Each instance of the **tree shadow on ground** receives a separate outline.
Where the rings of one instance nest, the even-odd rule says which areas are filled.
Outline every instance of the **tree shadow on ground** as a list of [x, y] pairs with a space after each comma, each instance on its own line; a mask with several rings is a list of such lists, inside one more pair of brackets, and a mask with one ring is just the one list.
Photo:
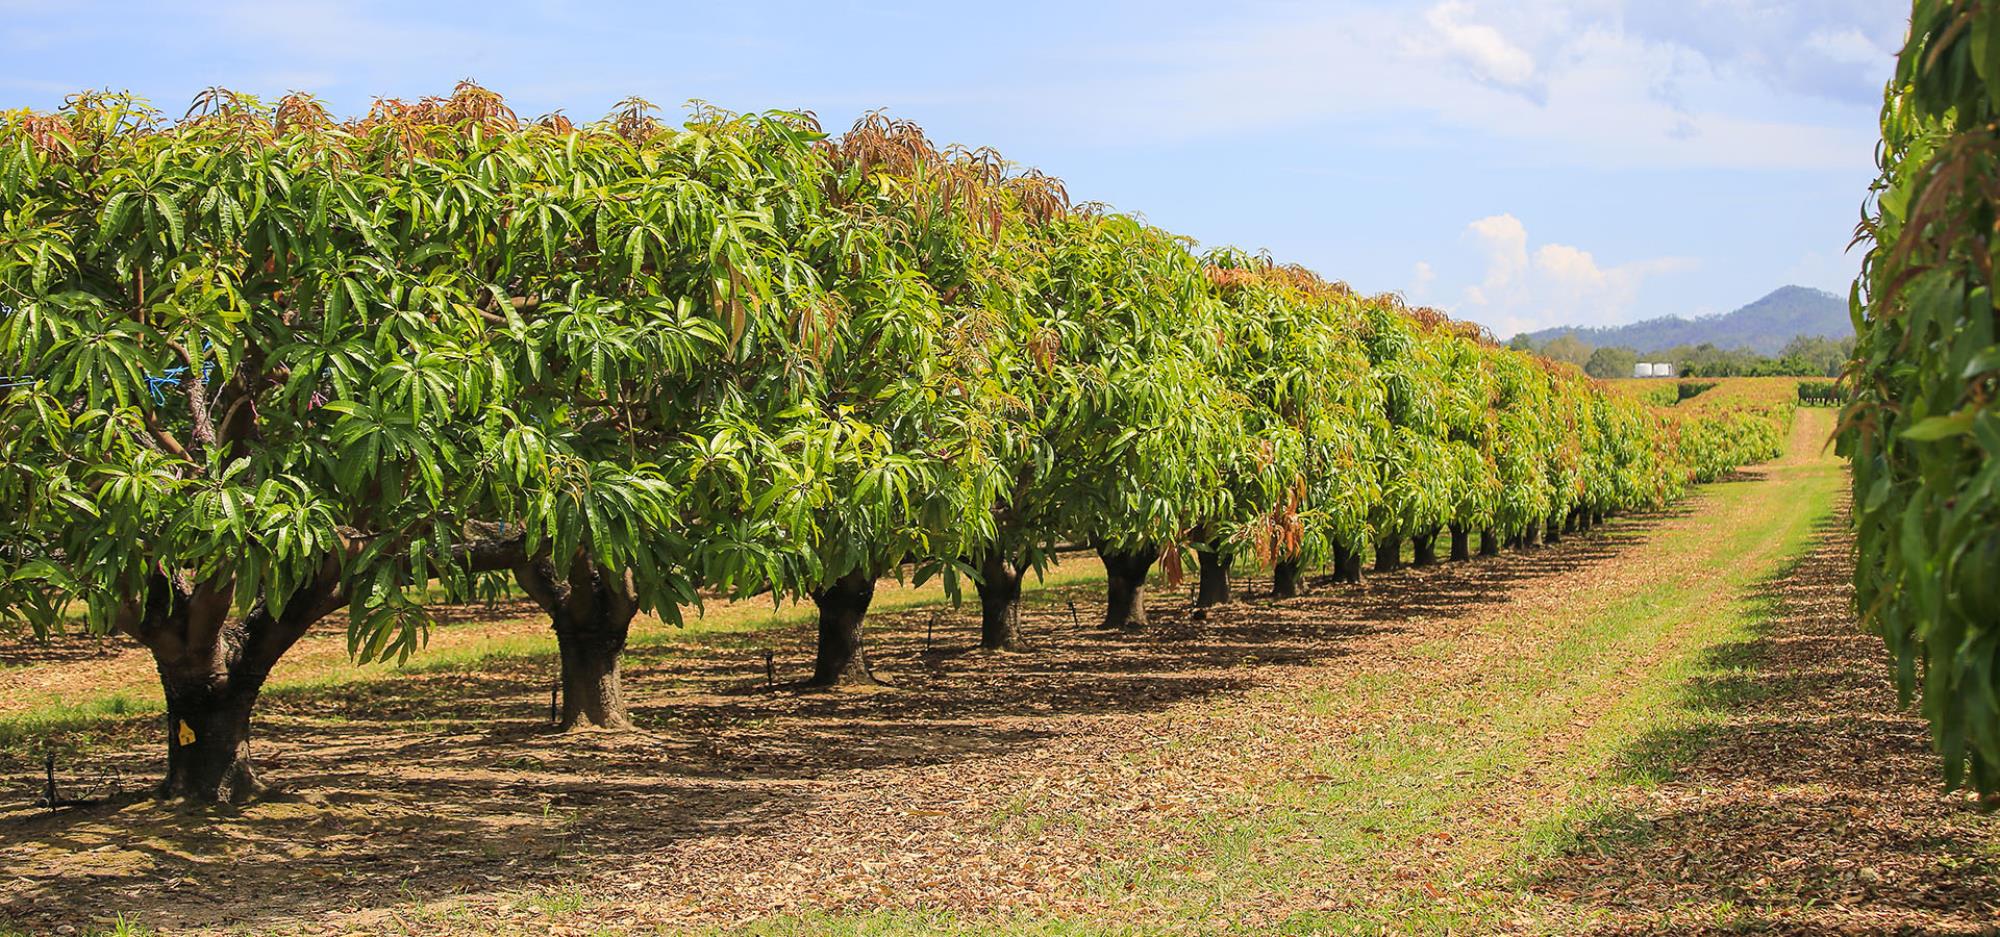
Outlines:
[[[942, 763], [976, 763], [1086, 728], [1093, 718], [1155, 711], [1187, 700], [1248, 690], [1273, 670], [1338, 661], [1358, 637], [1399, 633], [1414, 619], [1451, 620], [1499, 605], [1518, 585], [1611, 560], [1664, 515], [1631, 518], [1555, 545], [1369, 578], [1357, 587], [1313, 579], [1305, 596], [1272, 601], [1268, 581], [1250, 577], [1237, 584], [1244, 600], [1194, 615], [1182, 587], [1156, 586], [1151, 626], [1141, 633], [1099, 630], [1100, 586], [1053, 588], [1034, 593], [1023, 613], [1027, 652], [978, 651], [976, 609], [917, 609], [870, 617], [869, 640], [874, 665], [893, 690], [804, 693], [791, 683], [809, 671], [814, 628], [805, 622], [745, 635], [637, 646], [627, 659], [626, 684], [638, 732], [554, 734], [546, 726], [553, 660], [534, 656], [487, 659], [469, 667], [275, 694], [262, 709], [252, 757], [265, 777], [291, 793], [220, 815], [175, 813], [138, 796], [57, 814], [17, 806], [0, 809], [0, 863], [12, 878], [0, 899], [0, 918], [33, 931], [64, 923], [81, 925], [122, 911], [163, 929], [250, 927], [321, 911], [433, 900], [470, 892], [550, 887], [575, 871], [633, 866], [678, 841], [776, 831], [827, 794], [829, 782], [865, 783], [871, 772]], [[159, 773], [158, 720], [131, 723], [81, 767], [147, 779]], [[18, 761], [0, 768], [16, 777], [32, 770]], [[778, 679], [766, 675], [764, 650], [774, 655]]]
[[1759, 588], [1753, 598], [1759, 624], [1750, 639], [1713, 648], [1684, 692], [1684, 703], [1715, 718], [1642, 736], [1624, 750], [1619, 770], [1640, 789], [1580, 832], [1570, 848], [1535, 878], [1532, 888], [1596, 913], [1605, 933], [1783, 932], [1788, 933], [1991, 933], [2000, 922], [2000, 827], [1978, 813], [1969, 795], [1944, 793], [1924, 721], [1900, 707], [1879, 639], [1859, 629], [1852, 610], [1853, 539], [1844, 513], [1819, 525], [1812, 551]]

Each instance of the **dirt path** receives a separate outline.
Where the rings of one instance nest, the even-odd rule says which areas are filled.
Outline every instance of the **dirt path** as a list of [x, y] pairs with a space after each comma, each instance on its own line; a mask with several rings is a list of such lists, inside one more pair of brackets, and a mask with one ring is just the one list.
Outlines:
[[1598, 914], [1601, 930], [1619, 933], [1779, 932], [1784, 933], [1993, 933], [2000, 930], [2000, 844], [1992, 818], [1978, 816], [1964, 796], [1943, 794], [1924, 722], [1898, 710], [1880, 641], [1854, 628], [1852, 614], [1853, 536], [1843, 523], [1828, 523], [1819, 533], [1812, 553], [1764, 592], [1773, 613], [1751, 638], [1710, 649], [1705, 674], [1687, 688], [1691, 696], [1728, 714], [1720, 723], [1694, 733], [1666, 732], [1639, 741], [1641, 749], [1692, 751], [1692, 758], [1657, 787], [1633, 791], [1582, 834], [1575, 850], [1545, 870], [1537, 888]]
[[[298, 794], [219, 821], [164, 815], [143, 801], [56, 817], [0, 809], [0, 916], [34, 929], [128, 914], [157, 929], [306, 933], [615, 933], [703, 928], [778, 933], [967, 931], [1060, 933], [1643, 928], [1651, 925], [1589, 883], [1612, 872], [1578, 856], [1617, 853], [1607, 830], [1653, 770], [1669, 777], [1698, 746], [1666, 752], [1640, 748], [1657, 733], [1715, 733], [1733, 717], [1681, 699], [1714, 648], [1747, 637], [1769, 607], [1757, 594], [1810, 539], [1838, 489], [1838, 468], [1819, 451], [1825, 414], [1804, 414], [1787, 459], [1708, 490], [1682, 508], [1543, 549], [1319, 590], [1298, 600], [1244, 602], [1194, 621], [1178, 598], [1160, 602], [1154, 629], [1140, 636], [1091, 629], [1095, 591], [1050, 591], [1024, 615], [1033, 653], [981, 654], [968, 613], [885, 615], [871, 627], [878, 667], [899, 689], [883, 693], [804, 694], [763, 685], [763, 643], [786, 662], [806, 660], [807, 629], [744, 636], [745, 643], [642, 647], [628, 671], [639, 735], [558, 737], [542, 732], [545, 661], [521, 660], [288, 695], [271, 708], [257, 758]], [[1965, 800], [1931, 795], [1912, 835], [1995, 841], [1992, 824], [1968, 816]], [[97, 764], [143, 774], [153, 754], [137, 743]], [[1904, 750], [1909, 776], [1880, 805], [1904, 804], [1928, 763]], [[1879, 920], [1943, 922], [1928, 901], [1907, 902]], [[1874, 662], [1859, 640], [1841, 646], [1858, 680]], [[1659, 907], [1715, 908], [1661, 893]]]

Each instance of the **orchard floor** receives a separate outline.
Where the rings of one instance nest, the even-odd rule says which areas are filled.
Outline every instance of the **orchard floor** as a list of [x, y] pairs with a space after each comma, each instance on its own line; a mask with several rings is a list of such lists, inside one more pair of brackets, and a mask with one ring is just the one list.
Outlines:
[[[1922, 723], [1897, 711], [1877, 640], [1856, 633], [1849, 607], [1839, 465], [1821, 451], [1829, 414], [1803, 410], [1789, 456], [1708, 488], [1674, 510], [1499, 558], [1389, 575], [1288, 600], [1250, 599], [1195, 618], [1182, 597], [1156, 596], [1152, 628], [1137, 635], [1097, 631], [1098, 592], [1087, 584], [1043, 588], [1024, 617], [1033, 650], [1012, 655], [977, 652], [970, 613], [919, 607], [872, 618], [873, 660], [895, 689], [824, 694], [793, 689], [811, 637], [804, 623], [645, 642], [628, 663], [638, 733], [555, 735], [544, 729], [550, 664], [544, 653], [478, 656], [386, 677], [301, 679], [265, 707], [255, 751], [262, 774], [290, 792], [227, 815], [173, 814], [130, 792], [102, 805], [50, 815], [11, 792], [0, 809], [0, 931], [91, 933], [123, 914], [128, 931], [308, 934], [885, 933], [1991, 932], [2000, 927], [2000, 823], [1938, 787]], [[75, 773], [120, 773], [129, 792], [159, 770], [156, 719], [79, 716], [49, 729]], [[32, 738], [6, 750], [5, 774], [27, 781]], [[766, 686], [763, 649], [778, 658], [781, 683]]]

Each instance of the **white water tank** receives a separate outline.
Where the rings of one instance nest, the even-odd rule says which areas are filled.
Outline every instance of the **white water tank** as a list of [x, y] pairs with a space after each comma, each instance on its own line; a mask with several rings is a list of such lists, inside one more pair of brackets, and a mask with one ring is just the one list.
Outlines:
[[1651, 363], [1641, 362], [1634, 365], [1633, 374], [1633, 378], [1647, 378], [1653, 376], [1653, 366]]

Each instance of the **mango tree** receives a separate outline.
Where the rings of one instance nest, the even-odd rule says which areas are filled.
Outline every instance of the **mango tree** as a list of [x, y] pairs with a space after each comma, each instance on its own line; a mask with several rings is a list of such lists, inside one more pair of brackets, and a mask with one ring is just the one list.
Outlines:
[[83, 95], [56, 114], [9, 113], [0, 128], [0, 194], [8, 204], [0, 237], [0, 288], [15, 311], [0, 322], [0, 359], [33, 381], [0, 396], [0, 504], [11, 548], [0, 560], [0, 608], [43, 633], [76, 625], [129, 635], [153, 653], [166, 699], [168, 760], [162, 795], [198, 801], [243, 800], [261, 788], [247, 756], [252, 708], [273, 666], [313, 624], [346, 607], [351, 647], [365, 660], [409, 651], [424, 633], [421, 587], [438, 578], [449, 595], [467, 595], [474, 572], [507, 568], [519, 554], [519, 534], [477, 522], [490, 516], [479, 502], [494, 440], [485, 423], [505, 402], [478, 313], [398, 260], [396, 216], [382, 198], [394, 186], [356, 174], [372, 143], [333, 128], [310, 99], [291, 98], [275, 109], [217, 91], [173, 126], [133, 98]]
[[1450, 459], [1442, 407], [1446, 384], [1437, 343], [1429, 337], [1427, 325], [1411, 317], [1396, 297], [1380, 297], [1367, 308], [1368, 344], [1374, 380], [1382, 387], [1387, 434], [1378, 465], [1382, 480], [1383, 497], [1370, 521], [1375, 534], [1376, 570], [1387, 571], [1401, 566], [1400, 549], [1407, 538], [1433, 539], [1451, 517], [1458, 480]]
[[1868, 249], [1851, 301], [1858, 342], [1844, 382], [1853, 398], [1842, 417], [1841, 451], [1852, 460], [1858, 538], [1857, 591], [1864, 622], [1885, 640], [1893, 658], [1896, 683], [1905, 699], [1919, 698], [1949, 784], [1970, 784], [1992, 802], [2000, 783], [2000, 591], [2000, 457], [2000, 301], [1996, 301], [1992, 252], [2000, 130], [2000, 72], [1994, 61], [2000, 9], [1963, 0], [1919, 0], [1881, 112], [1880, 169], [1859, 234]]

